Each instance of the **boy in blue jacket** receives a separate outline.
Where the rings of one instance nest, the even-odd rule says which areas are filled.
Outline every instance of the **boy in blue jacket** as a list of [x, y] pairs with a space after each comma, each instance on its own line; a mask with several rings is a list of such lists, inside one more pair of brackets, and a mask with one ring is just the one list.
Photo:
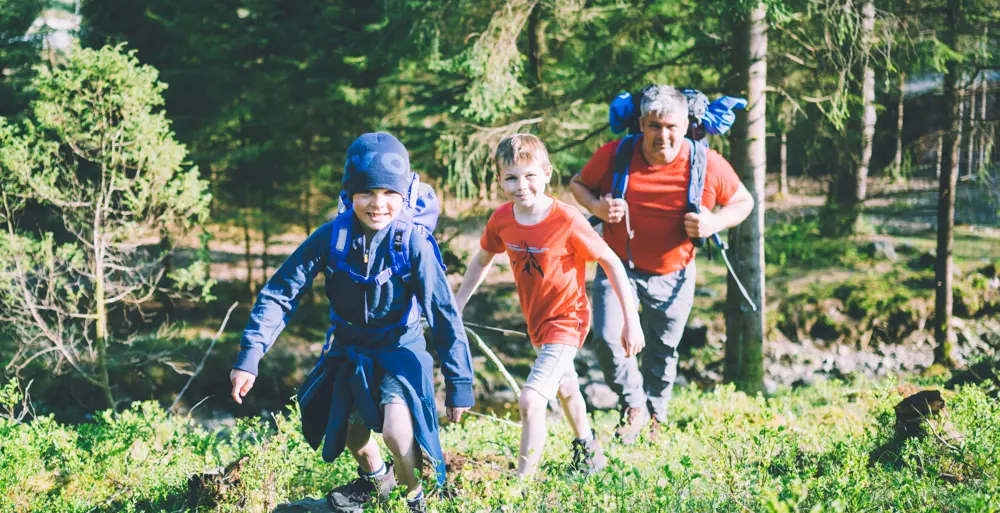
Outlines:
[[[295, 311], [301, 297], [321, 270], [326, 277], [325, 290], [331, 305], [331, 326], [322, 355], [298, 392], [304, 436], [315, 449], [324, 438], [322, 457], [332, 462], [346, 447], [359, 464], [359, 479], [330, 491], [326, 499], [335, 511], [360, 512], [375, 494], [384, 499], [398, 482], [404, 486], [410, 511], [424, 511], [424, 499], [419, 477], [422, 448], [437, 469], [438, 485], [444, 485], [444, 462], [439, 440], [432, 374], [433, 366], [420, 323], [420, 311], [426, 315], [445, 378], [447, 417], [456, 422], [473, 404], [471, 355], [462, 322], [446, 278], [435, 241], [427, 229], [414, 223], [413, 212], [406, 203], [411, 174], [407, 150], [394, 136], [383, 132], [363, 134], [348, 149], [342, 187], [353, 205], [334, 220], [320, 227], [283, 263], [260, 292], [241, 340], [241, 349], [231, 374], [232, 396], [238, 404], [253, 386], [261, 356], [268, 350]], [[371, 431], [380, 431], [394, 462], [385, 464]]]

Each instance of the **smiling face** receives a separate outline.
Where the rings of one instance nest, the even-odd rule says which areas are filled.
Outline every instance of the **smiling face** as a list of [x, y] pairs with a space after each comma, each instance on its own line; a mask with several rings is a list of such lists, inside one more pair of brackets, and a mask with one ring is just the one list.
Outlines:
[[499, 177], [501, 187], [508, 199], [521, 209], [530, 210], [538, 204], [540, 198], [544, 196], [546, 185], [551, 177], [552, 171], [550, 166], [544, 166], [536, 162], [530, 161], [524, 163], [501, 166]]
[[688, 117], [686, 112], [676, 111], [665, 116], [660, 116], [653, 111], [640, 119], [640, 127], [643, 135], [642, 148], [645, 157], [651, 165], [663, 165], [672, 162], [678, 155], [684, 143], [684, 139], [688, 126]]
[[354, 194], [352, 198], [354, 213], [364, 226], [366, 233], [370, 235], [388, 226], [399, 214], [403, 207], [403, 198], [401, 194], [387, 189], [366, 189]]

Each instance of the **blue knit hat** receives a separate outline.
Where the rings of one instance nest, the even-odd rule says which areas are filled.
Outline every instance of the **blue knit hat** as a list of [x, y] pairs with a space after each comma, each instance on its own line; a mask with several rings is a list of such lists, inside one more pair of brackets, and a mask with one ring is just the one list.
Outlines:
[[343, 180], [343, 188], [349, 198], [365, 189], [382, 188], [405, 195], [410, 182], [410, 166], [407, 150], [399, 140], [384, 131], [375, 133], [367, 133], [357, 138], [350, 146], [347, 151]]

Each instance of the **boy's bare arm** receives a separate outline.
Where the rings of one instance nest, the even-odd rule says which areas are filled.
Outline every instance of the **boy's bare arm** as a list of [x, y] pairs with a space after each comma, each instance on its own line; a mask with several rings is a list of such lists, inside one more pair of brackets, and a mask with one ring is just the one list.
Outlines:
[[467, 303], [471, 296], [482, 282], [489, 270], [494, 260], [496, 254], [480, 248], [478, 253], [472, 257], [469, 262], [458, 291], [456, 295], [456, 301], [459, 312], [463, 311]]
[[607, 247], [597, 259], [599, 264], [604, 270], [618, 298], [622, 308], [624, 320], [624, 325], [622, 333], [622, 344], [627, 357], [634, 356], [642, 350], [645, 344], [638, 313], [638, 309], [631, 291], [625, 268], [618, 257], [609, 247]]

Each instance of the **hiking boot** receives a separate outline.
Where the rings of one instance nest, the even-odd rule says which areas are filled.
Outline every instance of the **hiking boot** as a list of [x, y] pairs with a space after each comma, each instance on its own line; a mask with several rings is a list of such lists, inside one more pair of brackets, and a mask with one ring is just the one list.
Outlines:
[[407, 505], [411, 513], [425, 513], [427, 512], [425, 500], [422, 495], [418, 500], [411, 502], [407, 500]]
[[358, 472], [359, 477], [347, 484], [333, 489], [326, 495], [327, 503], [333, 511], [343, 513], [362, 513], [365, 505], [373, 501], [373, 494], [380, 500], [388, 497], [392, 489], [396, 486], [396, 482], [391, 463], [386, 463], [386, 472], [380, 476], [372, 477], [365, 477], [359, 468]]
[[637, 441], [642, 429], [649, 419], [649, 414], [647, 410], [643, 408], [637, 408], [627, 407], [622, 410], [619, 425], [615, 432], [615, 435], [623, 445], [632, 445]]
[[578, 439], [573, 440], [572, 445], [572, 469], [577, 472], [581, 472], [589, 475], [600, 471], [606, 466], [607, 461], [602, 448], [596, 437], [596, 433], [592, 430], [592, 439], [585, 441]]

